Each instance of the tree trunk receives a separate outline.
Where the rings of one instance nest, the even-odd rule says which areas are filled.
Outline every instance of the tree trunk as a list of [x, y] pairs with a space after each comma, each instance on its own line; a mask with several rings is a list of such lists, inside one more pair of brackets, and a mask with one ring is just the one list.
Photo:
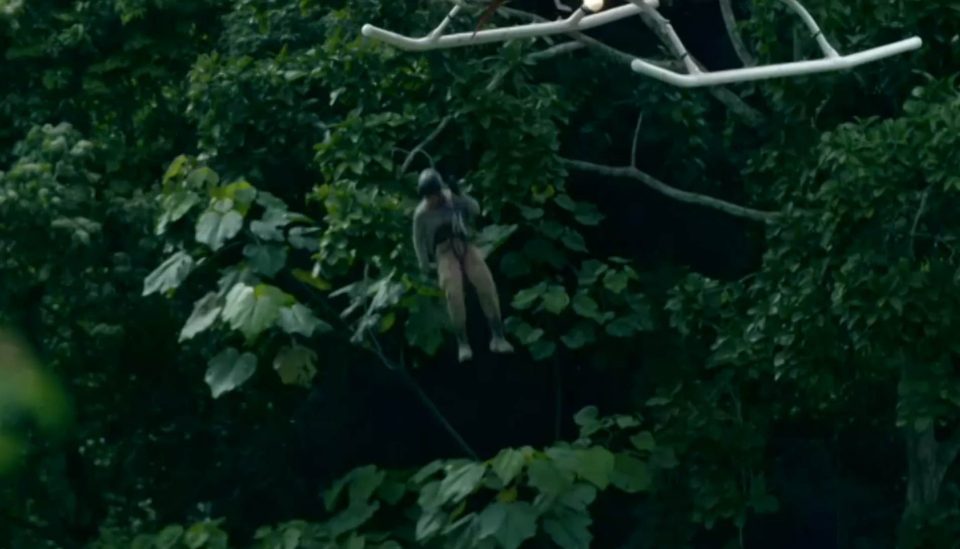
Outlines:
[[932, 425], [920, 431], [908, 426], [905, 432], [908, 470], [907, 475], [907, 486], [905, 507], [901, 519], [899, 537], [900, 541], [899, 546], [906, 547], [911, 545], [908, 540], [912, 537], [924, 514], [936, 506], [944, 477], [951, 464], [957, 459], [960, 437], [960, 432], [944, 442], [938, 442], [935, 437], [934, 429]]

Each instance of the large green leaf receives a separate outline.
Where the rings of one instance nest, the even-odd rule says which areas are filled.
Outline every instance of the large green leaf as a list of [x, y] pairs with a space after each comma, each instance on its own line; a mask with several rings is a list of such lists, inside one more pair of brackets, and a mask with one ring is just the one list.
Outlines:
[[209, 361], [205, 379], [212, 392], [212, 396], [216, 398], [239, 387], [253, 375], [256, 369], [257, 359], [252, 353], [242, 353], [231, 347], [222, 351]]
[[585, 512], [576, 512], [568, 510], [562, 510], [545, 518], [543, 524], [544, 530], [558, 546], [564, 549], [589, 549], [593, 537], [589, 529], [592, 522], [590, 516]]
[[184, 341], [190, 339], [199, 333], [204, 331], [210, 327], [216, 321], [222, 310], [222, 298], [215, 292], [210, 292], [194, 304], [193, 312], [184, 325], [180, 333], [179, 340]]
[[260, 285], [254, 287], [241, 283], [236, 283], [227, 294], [222, 314], [223, 318], [232, 328], [241, 332], [250, 340], [271, 326], [278, 319], [284, 298], [282, 292], [272, 286]]
[[522, 472], [525, 460], [523, 452], [519, 450], [511, 448], [507, 448], [500, 451], [497, 455], [491, 462], [491, 468], [505, 486], [509, 484]]
[[183, 251], [178, 251], [171, 256], [145, 278], [142, 295], [145, 296], [159, 292], [163, 293], [177, 288], [190, 273], [194, 266], [194, 260], [190, 255]]
[[196, 224], [195, 237], [197, 242], [208, 245], [213, 250], [219, 250], [225, 242], [238, 234], [243, 224], [243, 217], [240, 212], [232, 209], [232, 200], [222, 199], [214, 202], [212, 206], [200, 216]]
[[554, 314], [559, 314], [569, 305], [570, 299], [564, 287], [559, 285], [552, 285], [542, 294], [543, 305], [546, 310]]
[[308, 338], [318, 333], [328, 333], [333, 330], [332, 326], [315, 316], [311, 310], [302, 304], [298, 303], [288, 307], [284, 307], [279, 310], [279, 314], [278, 325], [286, 332], [290, 334], [298, 334]]
[[458, 466], [454, 466], [440, 483], [438, 495], [443, 502], [458, 502], [473, 492], [480, 483], [486, 471], [486, 465], [481, 463], [465, 463]]
[[294, 345], [282, 348], [273, 361], [273, 366], [283, 383], [308, 387], [317, 373], [316, 365], [317, 354], [310, 349], [300, 345]]
[[258, 272], [268, 277], [272, 277], [277, 273], [285, 266], [287, 259], [287, 251], [285, 247], [273, 244], [257, 243], [250, 243], [244, 249], [244, 254], [254, 269]]
[[619, 453], [615, 455], [615, 465], [610, 480], [614, 486], [628, 493], [634, 493], [646, 490], [650, 487], [651, 479], [647, 464], [640, 460], [627, 454]]
[[492, 536], [497, 540], [504, 549], [517, 549], [525, 541], [536, 536], [538, 514], [528, 502], [513, 502], [509, 503], [495, 502], [486, 508], [481, 514], [479, 519], [480, 523], [479, 539], [483, 539]]

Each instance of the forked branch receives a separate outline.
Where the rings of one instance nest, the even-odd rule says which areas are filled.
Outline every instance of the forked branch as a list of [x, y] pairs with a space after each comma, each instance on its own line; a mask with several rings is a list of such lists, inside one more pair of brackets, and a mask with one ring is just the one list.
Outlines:
[[681, 202], [693, 204], [717, 210], [738, 217], [764, 222], [771, 222], [777, 219], [780, 214], [776, 212], [758, 210], [746, 207], [708, 196], [683, 190], [670, 186], [649, 174], [631, 166], [621, 167], [602, 165], [579, 160], [567, 159], [561, 159], [565, 164], [572, 168], [583, 171], [587, 171], [609, 176], [630, 178], [638, 180], [650, 188], [664, 195]]
[[844, 56], [839, 54], [829, 43], [810, 14], [797, 0], [783, 0], [787, 6], [798, 14], [819, 44], [824, 55], [821, 59], [790, 62], [713, 72], [703, 71], [691, 57], [668, 21], [657, 10], [660, 0], [629, 0], [630, 3], [594, 13], [583, 4], [567, 17], [554, 21], [541, 21], [519, 25], [450, 34], [445, 34], [447, 27], [464, 5], [458, 2], [435, 29], [425, 36], [413, 38], [368, 24], [362, 27], [363, 34], [399, 48], [411, 51], [424, 51], [500, 42], [521, 38], [534, 38], [562, 34], [580, 33], [633, 15], [641, 14], [654, 23], [662, 38], [681, 60], [685, 66], [686, 74], [672, 71], [649, 61], [633, 57], [630, 64], [633, 71], [679, 87], [701, 87], [844, 70], [919, 48], [923, 44], [918, 36]]

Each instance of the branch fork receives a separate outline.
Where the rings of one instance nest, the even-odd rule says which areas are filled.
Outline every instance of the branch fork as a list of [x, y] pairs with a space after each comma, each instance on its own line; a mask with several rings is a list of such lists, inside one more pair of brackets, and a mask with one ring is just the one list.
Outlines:
[[828, 41], [814, 19], [798, 0], [781, 0], [803, 21], [824, 54], [820, 59], [788, 62], [711, 72], [702, 70], [691, 57], [668, 20], [657, 11], [659, 0], [630, 0], [627, 4], [593, 13], [585, 3], [568, 15], [555, 21], [543, 21], [470, 32], [445, 34], [447, 27], [463, 8], [463, 4], [457, 2], [440, 24], [427, 35], [419, 38], [410, 37], [369, 24], [364, 24], [361, 30], [363, 35], [407, 51], [426, 51], [493, 43], [522, 38], [535, 38], [563, 34], [574, 34], [635, 15], [640, 15], [654, 23], [661, 38], [682, 62], [687, 73], [676, 72], [651, 61], [633, 57], [629, 65], [634, 72], [682, 88], [706, 87], [735, 83], [840, 71], [904, 53], [921, 47], [923, 41], [917, 36], [847, 55], [841, 55]]

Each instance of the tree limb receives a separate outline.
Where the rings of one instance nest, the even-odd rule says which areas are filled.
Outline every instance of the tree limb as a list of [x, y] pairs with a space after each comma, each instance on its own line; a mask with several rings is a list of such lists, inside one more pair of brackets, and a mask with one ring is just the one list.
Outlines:
[[745, 66], [750, 67], [756, 65], [756, 61], [750, 53], [746, 46], [738, 29], [736, 20], [732, 5], [730, 0], [719, 0], [719, 3], [722, 17], [728, 36], [737, 55]]
[[918, 225], [926, 207], [927, 198], [928, 198], [931, 187], [929, 187], [923, 191], [919, 205], [913, 221], [909, 237], [909, 254], [912, 259], [914, 255], [914, 241], [916, 237]]
[[643, 113], [642, 110], [638, 116], [636, 124], [631, 147], [631, 157], [630, 166], [636, 169], [636, 157], [637, 145], [640, 127], [641, 127], [643, 118]]
[[[651, 31], [668, 47], [674, 56], [681, 60], [686, 59], [701, 71], [705, 69], [704, 65], [691, 54], [682, 48], [681, 44], [671, 34], [668, 20], [656, 11], [651, 9], [641, 13], [640, 17]], [[720, 86], [710, 86], [707, 91], [732, 112], [741, 117], [749, 126], [754, 127], [762, 125], [765, 121], [765, 116], [758, 110], [750, 106], [740, 97], [728, 89]]]
[[400, 173], [404, 174], [418, 152], [423, 152], [424, 147], [437, 138], [451, 121], [453, 117], [450, 115], [443, 117], [435, 129], [423, 140], [410, 150], [400, 168]]
[[620, 167], [602, 165], [584, 161], [562, 158], [561, 160], [565, 165], [578, 170], [592, 172], [608, 176], [630, 178], [638, 180], [650, 188], [669, 197], [681, 202], [693, 204], [717, 210], [733, 216], [767, 223], [774, 221], [781, 215], [777, 212], [765, 211], [749, 208], [704, 195], [675, 188], [632, 166]]
[[[606, 44], [598, 40], [578, 32], [567, 33], [570, 37], [604, 55], [613, 61], [629, 65], [636, 57]], [[548, 22], [549, 20], [536, 14], [514, 8], [502, 7], [498, 10], [499, 14], [509, 17], [535, 22]], [[665, 68], [675, 69], [678, 65], [678, 63], [644, 59], [646, 61]]]

